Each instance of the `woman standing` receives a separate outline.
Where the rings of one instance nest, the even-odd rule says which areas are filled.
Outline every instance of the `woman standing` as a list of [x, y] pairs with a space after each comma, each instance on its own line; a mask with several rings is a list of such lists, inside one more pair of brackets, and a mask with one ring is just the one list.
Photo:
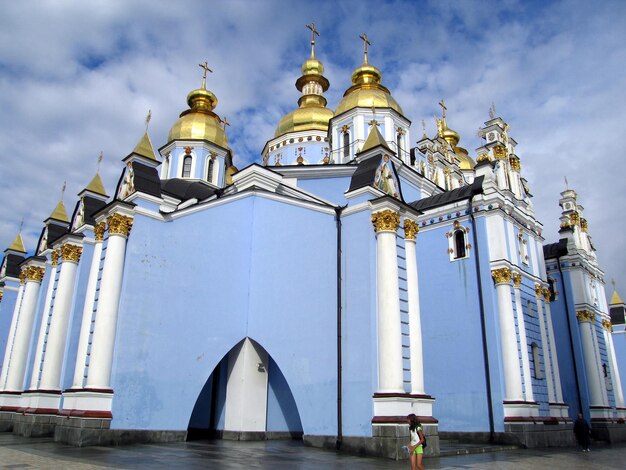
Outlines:
[[407, 418], [409, 426], [410, 437], [409, 452], [412, 470], [425, 470], [425, 469], [422, 463], [423, 455], [423, 444], [425, 440], [421, 424], [415, 414], [409, 414]]

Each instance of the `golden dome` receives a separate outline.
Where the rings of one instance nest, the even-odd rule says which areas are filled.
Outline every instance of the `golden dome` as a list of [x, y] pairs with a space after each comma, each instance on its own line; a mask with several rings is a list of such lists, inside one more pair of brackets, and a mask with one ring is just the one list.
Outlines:
[[402, 108], [391, 95], [390, 91], [380, 83], [382, 78], [381, 72], [374, 66], [367, 64], [363, 64], [354, 71], [352, 75], [352, 81], [353, 85], [345, 92], [343, 97], [335, 111], [335, 116], [357, 107], [371, 108], [372, 107], [393, 109], [399, 113], [403, 114]]
[[459, 166], [461, 170], [473, 170], [475, 166], [475, 162], [469, 155], [466, 149], [459, 147], [454, 147], [455, 156], [459, 162]]
[[300, 131], [315, 130], [327, 131], [330, 119], [334, 116], [334, 112], [326, 107], [327, 101], [322, 94], [329, 88], [329, 81], [323, 76], [324, 68], [322, 63], [314, 57], [313, 52], [311, 57], [304, 62], [302, 66], [302, 75], [296, 82], [296, 88], [303, 93], [298, 101], [299, 107], [286, 115], [281, 119], [276, 129], [274, 137], [278, 137], [287, 133]]
[[227, 138], [218, 115], [213, 112], [218, 100], [213, 93], [203, 88], [191, 91], [187, 97], [187, 102], [190, 108], [184, 111], [180, 114], [180, 118], [176, 121], [170, 130], [168, 137], [168, 141], [179, 140], [206, 140], [224, 148], [228, 148]]
[[455, 131], [451, 129], [447, 128], [447, 125], [442, 132], [442, 137], [450, 144], [452, 148], [455, 148], [460, 140], [460, 134]]

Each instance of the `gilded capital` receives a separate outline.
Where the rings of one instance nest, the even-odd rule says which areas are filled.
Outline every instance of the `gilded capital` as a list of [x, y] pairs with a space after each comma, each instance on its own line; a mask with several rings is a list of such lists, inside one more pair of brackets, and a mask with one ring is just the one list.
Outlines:
[[59, 255], [59, 251], [55, 250], [51, 252], [52, 266], [57, 266], [58, 264]]
[[580, 310], [575, 313], [579, 322], [588, 322], [586, 321], [593, 322], [595, 319], [595, 313], [591, 311], [587, 310]]
[[611, 332], [613, 331], [611, 321], [604, 319], [602, 322], [603, 328], [608, 331]]
[[574, 212], [569, 215], [570, 225], [578, 225], [580, 222], [580, 217], [578, 213], [576, 212]]
[[42, 282], [45, 272], [43, 268], [36, 266], [29, 266], [22, 271], [25, 275], [27, 281]]
[[390, 210], [384, 210], [374, 213], [371, 218], [371, 219], [374, 226], [375, 232], [387, 231], [391, 231], [396, 232], [400, 224], [400, 217], [398, 213], [394, 211]]
[[494, 155], [496, 159], [505, 159], [507, 155], [505, 147], [501, 145], [497, 145], [493, 147], [494, 153]]
[[522, 277], [520, 273], [516, 272], [515, 271], [512, 275], [513, 283], [515, 288], [519, 288], [521, 284], [522, 280]]
[[544, 288], [543, 291], [544, 301], [547, 303], [549, 303], [552, 296], [552, 292], [548, 288]]
[[541, 299], [543, 296], [543, 290], [542, 286], [538, 283], [536, 283], [534, 288], [535, 288], [536, 299]]
[[103, 241], [104, 237], [104, 233], [106, 229], [106, 224], [105, 222], [101, 222], [96, 224], [94, 228], [95, 238], [96, 241]]
[[509, 161], [511, 166], [511, 169], [516, 172], [520, 172], [521, 170], [521, 164], [519, 158], [515, 157], [510, 157]]
[[510, 268], [501, 268], [499, 269], [494, 269], [491, 273], [496, 285], [501, 284], [505, 284], [510, 282], [512, 275]]
[[3, 295], [3, 291], [0, 291], [0, 303], [2, 301]]
[[24, 268], [23, 270], [21, 270], [19, 275], [20, 285], [23, 285], [25, 281], [26, 275]]
[[115, 234], [119, 235], [128, 236], [132, 227], [133, 219], [129, 217], [117, 213], [112, 215], [107, 218], [107, 223], [110, 236], [111, 235]]
[[419, 231], [419, 229], [418, 224], [414, 221], [409, 219], [405, 219], [404, 224], [405, 239], [408, 240], [415, 240], [416, 236]]
[[82, 247], [76, 245], [68, 244], [64, 244], [61, 248], [61, 257], [63, 262], [67, 261], [79, 263], [82, 252]]
[[588, 230], [588, 223], [586, 219], [582, 218], [580, 222], [581, 226], [581, 229], [583, 232], [587, 232]]

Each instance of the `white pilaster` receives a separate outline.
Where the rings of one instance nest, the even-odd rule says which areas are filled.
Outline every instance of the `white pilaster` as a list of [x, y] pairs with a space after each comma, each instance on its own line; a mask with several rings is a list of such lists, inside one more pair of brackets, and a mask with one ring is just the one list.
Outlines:
[[105, 229], [105, 223], [99, 223], [94, 229], [96, 240], [94, 248], [86, 291], [81, 323], [74, 374], [71, 389], [81, 389], [83, 385], [87, 352], [92, 318], [94, 306], [98, 276], [102, 253], [103, 234]]
[[510, 269], [506, 268], [501, 268], [492, 271], [492, 276], [496, 284], [496, 291], [498, 303], [500, 336], [503, 364], [505, 384], [505, 401], [524, 401], [523, 396], [517, 342], [517, 337], [515, 329], [514, 317], [510, 287], [511, 273]]
[[107, 250], [100, 285], [100, 290], [93, 335], [91, 353], [86, 388], [109, 390], [118, 312], [121, 289], [127, 237], [132, 225], [132, 218], [116, 213], [108, 217], [107, 221], [109, 234], [107, 244]]
[[25, 284], [22, 302], [17, 313], [18, 317], [13, 344], [11, 349], [6, 380], [5, 391], [22, 391], [23, 389], [27, 359], [34, 320], [37, 301], [39, 290], [45, 271], [44, 262], [34, 262], [22, 269], [25, 273]]
[[611, 323], [608, 320], [602, 323], [604, 328], [605, 343], [607, 346], [607, 353], [609, 360], [609, 365], [611, 373], [612, 382], [616, 408], [624, 408], [624, 398], [623, 394], [620, 374], [618, 369], [612, 335], [611, 333], [612, 329]]
[[559, 404], [563, 403], [563, 398], [558, 360], [556, 349], [555, 338], [551, 316], [551, 312], [549, 300], [550, 300], [550, 291], [546, 288], [543, 289], [544, 300], [544, 304], [547, 328], [547, 333], [549, 337], [550, 356], [554, 377], [555, 398]]
[[377, 244], [377, 280], [378, 360], [379, 384], [378, 393], [404, 393], [403, 379], [401, 327], [398, 274], [396, 236], [396, 231], [399, 225], [399, 216], [397, 212], [388, 209], [373, 213], [372, 220], [376, 232]]
[[75, 285], [77, 269], [83, 247], [75, 244], [66, 243], [60, 247], [61, 265], [56, 295], [51, 317], [43, 363], [41, 377], [38, 389], [49, 391], [56, 391], [61, 389], [61, 374], [63, 363], [63, 359], [67, 337], [67, 332]]
[[554, 382], [552, 372], [552, 363], [551, 350], [550, 346], [552, 339], [548, 340], [548, 334], [546, 326], [545, 327], [546, 319], [543, 309], [543, 289], [540, 284], [536, 284], [535, 289], [537, 300], [537, 312], [540, 330], [545, 368], [548, 392], [548, 403], [555, 403], [556, 397], [554, 387]]
[[17, 295], [8, 335], [0, 378], [0, 391], [6, 390], [6, 384], [10, 362], [11, 352], [12, 346], [15, 340], [15, 334], [17, 327], [20, 309], [23, 299], [25, 285], [24, 284], [23, 274], [21, 274], [20, 284]]
[[530, 368], [530, 364], [528, 352], [528, 345], [526, 333], [525, 322], [522, 305], [520, 288], [521, 282], [521, 276], [518, 272], [513, 274], [514, 286], [514, 294], [516, 309], [516, 313], [520, 339], [520, 345], [522, 364], [522, 368], [524, 379], [524, 392], [526, 401], [534, 401], [534, 396], [532, 386], [532, 378]]
[[606, 406], [603, 397], [602, 388], [603, 384], [601, 380], [600, 373], [595, 352], [594, 329], [595, 313], [585, 310], [581, 310], [576, 312], [577, 317], [579, 322], [579, 326], [582, 340], [583, 352], [586, 373], [590, 395], [590, 406]]

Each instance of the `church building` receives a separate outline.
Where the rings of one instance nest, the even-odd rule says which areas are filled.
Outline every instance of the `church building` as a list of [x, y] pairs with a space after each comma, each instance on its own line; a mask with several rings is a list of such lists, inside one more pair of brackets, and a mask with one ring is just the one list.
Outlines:
[[201, 86], [187, 94], [187, 105], [157, 150], [146, 132], [122, 162], [117, 188], [105, 188], [96, 172], [68, 213], [62, 199], [43, 223], [38, 245], [27, 250], [19, 233], [5, 253], [0, 272], [0, 430], [26, 436], [53, 436], [56, 441], [80, 446], [140, 442], [163, 442], [212, 437], [227, 439], [302, 439], [306, 444], [397, 458], [408, 438], [407, 415], [414, 412], [420, 418], [428, 438], [427, 454], [438, 455], [440, 437], [514, 443], [530, 447], [573, 445], [572, 421], [580, 411], [591, 421], [597, 437], [609, 441], [626, 440], [624, 303], [616, 292], [608, 306], [604, 279], [576, 191], [566, 188], [559, 202], [562, 218], [546, 224], [559, 229], [560, 241], [547, 244], [509, 124], [492, 110], [480, 129], [482, 144], [471, 156], [450, 124], [443, 99], [436, 135], [411, 136], [411, 123], [383, 81], [383, 73], [368, 61], [368, 37], [363, 34], [364, 55], [339, 103], [330, 108], [324, 95], [330, 85], [315, 49], [316, 29], [312, 24], [311, 51], [295, 84], [300, 94], [296, 108], [282, 118], [253, 165], [235, 168], [224, 121], [216, 112], [218, 99], [206, 86], [206, 62]]

